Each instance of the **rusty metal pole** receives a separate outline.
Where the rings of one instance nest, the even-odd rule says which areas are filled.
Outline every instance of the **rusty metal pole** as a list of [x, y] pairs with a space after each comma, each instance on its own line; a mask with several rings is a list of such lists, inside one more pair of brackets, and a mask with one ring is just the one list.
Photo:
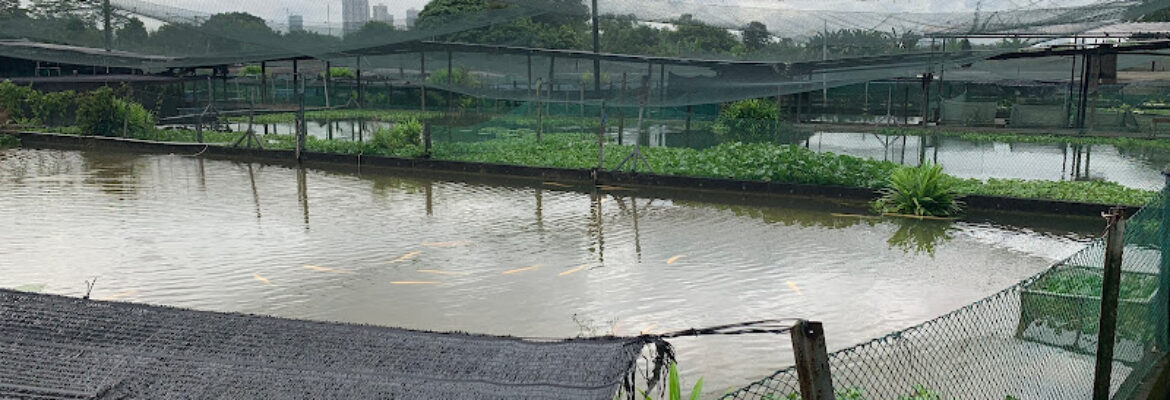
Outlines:
[[791, 335], [801, 396], [802, 400], [833, 400], [834, 396], [831, 373], [827, 353], [822, 322], [801, 320], [791, 331]]
[[1110, 400], [1110, 386], [1116, 333], [1125, 227], [1125, 220], [1122, 208], [1113, 208], [1106, 216], [1108, 223], [1105, 241], [1106, 243], [1098, 335], [1093, 391], [1093, 400]]

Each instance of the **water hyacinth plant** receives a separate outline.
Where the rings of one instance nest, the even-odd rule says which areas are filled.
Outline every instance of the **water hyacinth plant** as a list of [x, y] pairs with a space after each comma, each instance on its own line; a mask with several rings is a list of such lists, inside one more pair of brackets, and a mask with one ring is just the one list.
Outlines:
[[957, 199], [956, 180], [942, 172], [942, 167], [932, 163], [926, 163], [917, 167], [906, 167], [895, 170], [890, 176], [887, 188], [882, 189], [882, 196], [873, 203], [874, 210], [880, 213], [902, 214], [920, 216], [947, 217], [957, 215], [961, 210], [961, 202]]

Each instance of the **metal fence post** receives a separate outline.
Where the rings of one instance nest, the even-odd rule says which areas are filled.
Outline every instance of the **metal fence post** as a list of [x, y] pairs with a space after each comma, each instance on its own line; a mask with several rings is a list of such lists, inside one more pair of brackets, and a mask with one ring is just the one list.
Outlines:
[[1099, 325], [1093, 393], [1093, 400], [1108, 400], [1110, 396], [1110, 386], [1116, 331], [1123, 250], [1124, 244], [1125, 222], [1123, 211], [1119, 208], [1113, 208], [1106, 216], [1108, 223], [1107, 231]]
[[1170, 167], [1167, 167], [1162, 173], [1165, 178], [1165, 185], [1162, 191], [1163, 197], [1160, 206], [1161, 218], [1158, 231], [1159, 244], [1160, 248], [1159, 283], [1155, 307], [1158, 316], [1165, 318], [1156, 325], [1156, 338], [1157, 348], [1163, 352], [1170, 351], [1170, 198], [1166, 197], [1170, 194]]
[[823, 327], [821, 322], [801, 320], [791, 331], [794, 355], [801, 396], [802, 400], [830, 400], [834, 399], [832, 380], [825, 342]]

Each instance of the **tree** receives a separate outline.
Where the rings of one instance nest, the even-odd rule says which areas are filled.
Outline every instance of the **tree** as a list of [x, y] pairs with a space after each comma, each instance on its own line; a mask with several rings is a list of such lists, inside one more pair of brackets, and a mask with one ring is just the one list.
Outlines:
[[200, 29], [204, 32], [208, 42], [208, 49], [214, 52], [229, 52], [247, 49], [257, 49], [266, 48], [270, 45], [275, 43], [279, 35], [269, 27], [263, 19], [247, 13], [239, 12], [214, 14], [201, 24]]
[[1143, 15], [1137, 20], [1140, 22], [1170, 22], [1170, 8], [1164, 8], [1148, 14]]
[[689, 14], [684, 14], [679, 18], [671, 22], [675, 25], [675, 30], [667, 33], [667, 40], [677, 46], [676, 51], [680, 53], [693, 53], [711, 54], [728, 53], [739, 42], [728, 30], [707, 24], [695, 19]]
[[388, 43], [393, 41], [393, 39], [398, 33], [397, 29], [393, 26], [383, 22], [373, 21], [367, 23], [356, 31], [347, 35], [344, 39], [347, 42], [361, 42], [365, 43], [369, 42]]
[[20, 7], [20, 0], [0, 0], [0, 16], [12, 15], [22, 11]]
[[743, 31], [742, 36], [742, 41], [745, 47], [751, 51], [758, 51], [764, 48], [770, 41], [770, 35], [765, 24], [757, 21], [751, 21]]
[[[507, 22], [445, 35], [443, 40], [487, 44], [493, 44], [550, 48], [580, 48], [585, 43], [586, 29], [584, 22], [588, 16], [587, 9], [577, 0], [539, 0], [529, 6], [539, 11], [558, 11], [551, 14], [543, 14], [533, 17], [517, 18]], [[431, 0], [419, 14], [416, 27], [423, 29], [437, 29], [458, 26], [464, 19], [489, 11], [508, 6], [488, 0]]]
[[115, 31], [116, 38], [118, 46], [124, 49], [129, 49], [136, 48], [145, 44], [148, 39], [148, 34], [142, 21], [137, 18], [131, 18]]

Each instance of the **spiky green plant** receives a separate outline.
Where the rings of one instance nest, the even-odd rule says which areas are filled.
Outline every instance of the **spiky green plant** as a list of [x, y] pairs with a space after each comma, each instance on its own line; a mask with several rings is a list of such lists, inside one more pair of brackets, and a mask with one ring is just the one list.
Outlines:
[[[669, 366], [669, 371], [667, 384], [668, 388], [666, 395], [669, 400], [681, 400], [683, 395], [681, 384], [681, 380], [679, 376], [676, 364], [672, 363]], [[703, 382], [701, 377], [693, 387], [688, 398], [690, 400], [697, 400], [700, 398]], [[641, 392], [644, 400], [654, 400], [650, 395], [644, 391]]]
[[961, 210], [961, 202], [957, 199], [956, 180], [942, 172], [942, 167], [932, 163], [926, 163], [917, 167], [906, 167], [895, 170], [889, 178], [888, 187], [882, 190], [883, 195], [873, 203], [875, 211], [882, 213], [891, 213], [921, 216], [936, 216], [943, 217], [957, 215]]

